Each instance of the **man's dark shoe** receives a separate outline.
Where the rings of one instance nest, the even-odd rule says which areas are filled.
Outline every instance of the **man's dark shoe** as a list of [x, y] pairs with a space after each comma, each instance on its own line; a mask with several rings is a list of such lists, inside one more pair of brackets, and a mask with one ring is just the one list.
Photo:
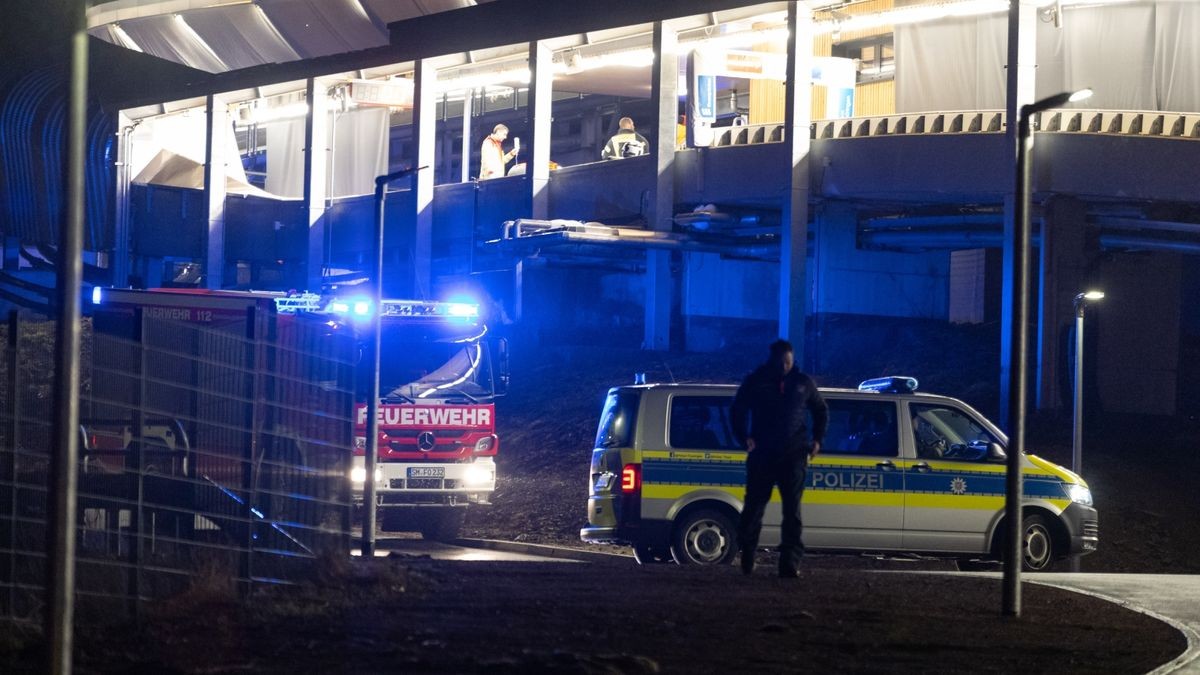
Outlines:
[[786, 579], [799, 578], [799, 573], [797, 569], [790, 567], [780, 567], [779, 572], [779, 577]]
[[755, 564], [754, 555], [747, 555], [743, 553], [741, 557], [741, 570], [744, 575], [748, 576], [752, 574], [754, 569]]

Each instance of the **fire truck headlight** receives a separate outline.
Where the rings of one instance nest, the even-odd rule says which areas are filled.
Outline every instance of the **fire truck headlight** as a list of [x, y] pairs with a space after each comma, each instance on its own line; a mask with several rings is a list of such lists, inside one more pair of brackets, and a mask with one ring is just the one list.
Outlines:
[[[352, 482], [356, 484], [361, 484], [365, 482], [366, 475], [366, 471], [364, 467], [355, 467], [351, 469], [350, 477]], [[374, 478], [377, 483], [382, 480], [382, 471], [377, 468], [374, 473]]]
[[464, 483], [471, 486], [483, 485], [491, 482], [495, 479], [491, 467], [476, 465], [471, 465], [466, 470], [464, 476]]
[[356, 301], [353, 306], [354, 314], [360, 316], [368, 316], [371, 311], [371, 303], [367, 301]]
[[478, 440], [475, 445], [474, 452], [481, 453], [487, 452], [493, 449], [495, 445], [496, 437], [493, 435], [489, 435]]

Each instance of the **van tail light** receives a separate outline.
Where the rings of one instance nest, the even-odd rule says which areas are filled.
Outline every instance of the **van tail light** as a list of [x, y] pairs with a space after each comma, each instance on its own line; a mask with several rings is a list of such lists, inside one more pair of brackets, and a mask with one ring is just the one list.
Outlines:
[[640, 492], [641, 486], [641, 464], [627, 464], [622, 468], [621, 479], [621, 492], [624, 494], [635, 494]]

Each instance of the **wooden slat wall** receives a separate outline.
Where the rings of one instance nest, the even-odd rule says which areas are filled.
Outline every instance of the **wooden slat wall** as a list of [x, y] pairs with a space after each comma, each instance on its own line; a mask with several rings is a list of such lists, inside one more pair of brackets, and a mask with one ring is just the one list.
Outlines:
[[855, 116], [870, 116], [891, 115], [895, 114], [895, 85], [894, 80], [884, 80], [857, 85], [855, 93], [854, 112]]

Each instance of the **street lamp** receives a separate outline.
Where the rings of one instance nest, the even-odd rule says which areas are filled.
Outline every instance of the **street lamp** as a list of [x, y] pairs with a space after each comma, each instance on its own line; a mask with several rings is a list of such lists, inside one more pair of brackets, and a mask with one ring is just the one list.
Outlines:
[[1103, 299], [1105, 295], [1102, 291], [1091, 290], [1079, 294], [1074, 298], [1075, 321], [1075, 338], [1073, 422], [1072, 463], [1072, 471], [1079, 475], [1082, 471], [1083, 395], [1083, 348], [1084, 320], [1085, 310], [1088, 303]]
[[1033, 148], [1032, 117], [1040, 112], [1091, 97], [1092, 90], [1084, 89], [1074, 92], [1064, 92], [1020, 107], [1017, 120], [1016, 197], [1014, 208], [1013, 277], [1012, 297], [1013, 317], [1011, 324], [1008, 421], [1009, 441], [1006, 463], [1006, 499], [1005, 506], [1006, 540], [1002, 594], [1002, 610], [1005, 615], [1020, 616], [1020, 581], [1023, 535], [1021, 468], [1024, 454], [1028, 347], [1028, 331], [1030, 275], [1030, 237], [1031, 167], [1029, 159]]
[[[1072, 471], [1079, 476], [1082, 472], [1083, 397], [1084, 345], [1083, 339], [1085, 310], [1088, 303], [1103, 299], [1105, 295], [1102, 291], [1090, 290], [1079, 294], [1074, 298], [1075, 324], [1074, 392], [1073, 407]], [[1080, 572], [1080, 557], [1071, 557], [1070, 567], [1072, 572]]]

